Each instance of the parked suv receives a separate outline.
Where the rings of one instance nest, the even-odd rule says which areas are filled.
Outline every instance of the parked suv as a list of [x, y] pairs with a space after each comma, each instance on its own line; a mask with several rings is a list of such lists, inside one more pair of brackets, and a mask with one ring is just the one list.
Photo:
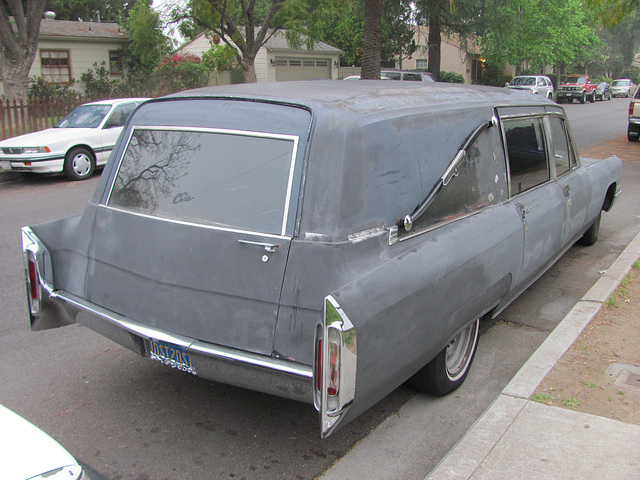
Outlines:
[[640, 136], [640, 86], [636, 90], [635, 94], [630, 103], [629, 108], [629, 114], [628, 121], [629, 119], [628, 130], [628, 141], [638, 141]]
[[554, 94], [554, 88], [550, 79], [546, 76], [531, 76], [515, 76], [510, 82], [505, 85], [508, 88], [518, 90], [527, 91], [531, 93], [542, 95], [547, 98], [552, 99]]
[[633, 94], [633, 87], [632, 89], [633, 84], [630, 79], [617, 79], [612, 81], [611, 88], [613, 97], [628, 97]]

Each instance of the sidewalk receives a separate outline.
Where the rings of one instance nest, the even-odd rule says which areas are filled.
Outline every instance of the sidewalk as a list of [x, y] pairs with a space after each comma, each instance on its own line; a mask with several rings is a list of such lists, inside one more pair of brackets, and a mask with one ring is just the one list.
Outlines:
[[428, 480], [492, 479], [537, 478], [597, 480], [612, 478], [619, 479], [640, 478], [640, 426], [537, 403], [529, 400], [538, 385], [598, 312], [629, 271], [632, 265], [640, 256], [640, 234], [638, 234], [616, 261], [553, 331], [474, 425], [428, 476]]

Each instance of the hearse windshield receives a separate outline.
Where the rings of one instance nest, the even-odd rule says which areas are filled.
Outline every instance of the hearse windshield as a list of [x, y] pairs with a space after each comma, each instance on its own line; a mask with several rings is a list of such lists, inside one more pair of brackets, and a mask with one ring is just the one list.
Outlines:
[[134, 130], [118, 170], [107, 204], [112, 207], [147, 215], [188, 222], [201, 223], [236, 230], [281, 235], [285, 232], [295, 155], [298, 140], [297, 136], [252, 133], [230, 130], [188, 129], [152, 128], [139, 128]]

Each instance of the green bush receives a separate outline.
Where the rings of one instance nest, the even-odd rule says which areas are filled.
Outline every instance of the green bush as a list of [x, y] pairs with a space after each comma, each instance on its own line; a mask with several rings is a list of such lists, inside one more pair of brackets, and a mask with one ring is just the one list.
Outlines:
[[463, 75], [458, 73], [445, 71], [441, 71], [439, 77], [439, 81], [449, 83], [465, 83], [465, 80]]
[[88, 70], [86, 73], [81, 74], [81, 80], [85, 85], [85, 92], [88, 97], [93, 98], [109, 98], [117, 88], [119, 82], [116, 80], [110, 80], [110, 71], [105, 62], [104, 61], [99, 65], [96, 63], [93, 64], [93, 69]]
[[74, 93], [71, 89], [75, 81], [73, 78], [70, 84], [56, 84], [48, 82], [44, 77], [32, 77], [29, 81], [28, 93], [27, 94], [29, 98], [38, 99], [43, 100], [63, 96], [68, 96]]
[[220, 73], [231, 69], [238, 66], [237, 55], [237, 51], [232, 47], [226, 44], [219, 46], [213, 45], [209, 50], [203, 53], [202, 60], [203, 64], [212, 71]]

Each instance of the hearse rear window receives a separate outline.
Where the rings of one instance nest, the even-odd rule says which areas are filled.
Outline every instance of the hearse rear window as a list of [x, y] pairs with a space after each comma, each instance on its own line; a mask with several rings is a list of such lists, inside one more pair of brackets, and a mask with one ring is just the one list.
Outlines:
[[147, 215], [182, 221], [208, 224], [229, 229], [280, 235], [285, 233], [295, 155], [298, 140], [296, 136], [249, 133], [230, 130], [186, 130], [161, 128], [135, 129], [118, 170], [107, 204], [112, 207]]

